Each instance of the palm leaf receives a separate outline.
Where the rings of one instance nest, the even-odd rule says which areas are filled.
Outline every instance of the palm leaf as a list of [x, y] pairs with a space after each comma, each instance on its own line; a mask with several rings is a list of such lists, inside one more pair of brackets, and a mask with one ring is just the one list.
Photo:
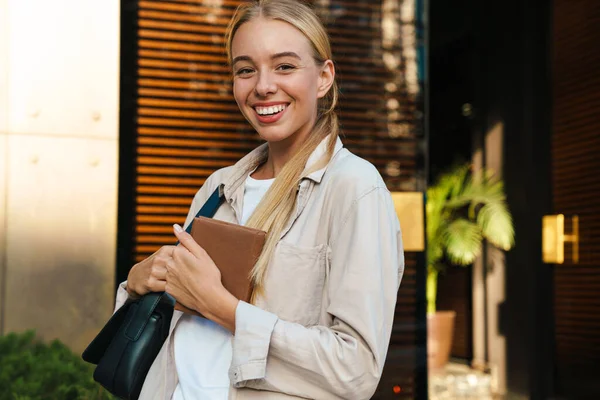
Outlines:
[[468, 265], [472, 263], [479, 254], [481, 250], [481, 246], [482, 238], [481, 231], [478, 225], [466, 219], [461, 218], [453, 221], [449, 224], [445, 233], [444, 238], [445, 245], [448, 258], [452, 263], [460, 265]]
[[442, 208], [443, 210], [443, 201], [440, 201], [437, 191], [428, 190], [427, 195], [426, 209], [427, 219], [426, 231], [427, 237], [427, 258], [431, 266], [438, 263], [443, 256], [444, 251], [441, 236], [443, 217]]
[[480, 227], [484, 237], [492, 244], [504, 250], [509, 250], [514, 244], [514, 229], [511, 215], [508, 210], [504, 202], [489, 202], [482, 207], [477, 216], [477, 222]]

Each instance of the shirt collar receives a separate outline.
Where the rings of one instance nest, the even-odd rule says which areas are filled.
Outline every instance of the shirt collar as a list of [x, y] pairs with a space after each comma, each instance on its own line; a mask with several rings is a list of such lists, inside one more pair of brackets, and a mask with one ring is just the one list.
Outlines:
[[[327, 150], [329, 138], [327, 137], [320, 142], [320, 143], [309, 157], [307, 161], [306, 166], [304, 171], [308, 170], [324, 156]], [[312, 172], [304, 178], [310, 179], [317, 183], [320, 183], [331, 161], [331, 158], [323, 167], [317, 170]], [[341, 139], [337, 137], [332, 159], [343, 147]]]
[[[228, 200], [232, 198], [234, 193], [243, 183], [249, 174], [268, 158], [268, 144], [264, 143], [239, 160], [232, 168], [230, 174], [220, 183], [221, 193]], [[304, 171], [308, 170], [326, 154], [329, 137], [327, 137], [322, 140], [309, 157]], [[331, 161], [330, 159], [325, 166], [307, 175], [302, 179], [309, 179], [317, 183], [320, 183]], [[337, 136], [333, 157], [343, 148], [343, 144], [340, 138]]]

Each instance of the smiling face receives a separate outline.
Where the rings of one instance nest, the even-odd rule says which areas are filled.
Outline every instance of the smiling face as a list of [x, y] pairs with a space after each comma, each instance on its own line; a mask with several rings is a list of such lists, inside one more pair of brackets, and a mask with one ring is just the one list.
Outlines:
[[317, 116], [317, 100], [324, 96], [332, 85], [334, 72], [332, 62], [328, 60], [319, 66], [313, 56], [313, 49], [308, 39], [297, 29], [286, 22], [259, 17], [241, 25], [233, 38], [231, 49], [233, 76], [233, 91], [235, 99], [242, 113], [263, 139], [271, 143], [282, 142], [292, 147], [303, 142], [314, 126]]

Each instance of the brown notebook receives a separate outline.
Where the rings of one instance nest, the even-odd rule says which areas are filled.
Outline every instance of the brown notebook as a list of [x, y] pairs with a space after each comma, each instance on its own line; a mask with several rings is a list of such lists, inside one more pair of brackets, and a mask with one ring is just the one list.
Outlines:
[[[205, 250], [215, 263], [221, 272], [222, 282], [225, 288], [237, 298], [244, 301], [249, 302], [251, 293], [251, 285], [250, 274], [262, 251], [267, 234], [263, 231], [205, 217], [195, 217], [192, 227], [191, 234], [195, 241]], [[194, 315], [201, 315], [195, 311], [191, 310], [176, 302], [175, 309]]]

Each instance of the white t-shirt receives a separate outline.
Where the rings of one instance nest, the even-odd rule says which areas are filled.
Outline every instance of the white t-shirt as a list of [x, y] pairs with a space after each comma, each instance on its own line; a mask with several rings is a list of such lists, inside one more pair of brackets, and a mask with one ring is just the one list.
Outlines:
[[[180, 319], [174, 332], [174, 345], [175, 361], [179, 382], [173, 395], [172, 400], [224, 400], [228, 398], [230, 382], [228, 372], [232, 357], [231, 332], [210, 320], [195, 316], [184, 314]], [[241, 224], [244, 226], [264, 195], [273, 183], [274, 179], [264, 180], [256, 180], [248, 176], [245, 186]]]

